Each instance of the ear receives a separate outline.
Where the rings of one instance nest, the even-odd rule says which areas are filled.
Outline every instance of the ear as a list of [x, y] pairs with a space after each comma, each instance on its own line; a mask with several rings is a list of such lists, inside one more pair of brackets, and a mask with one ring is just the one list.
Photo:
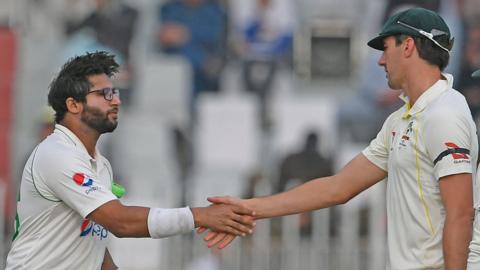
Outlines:
[[412, 56], [414, 52], [415, 50], [416, 52], [415, 42], [413, 38], [411, 37], [409, 37], [404, 40], [404, 54], [407, 58]]
[[70, 97], [66, 99], [65, 104], [66, 102], [67, 111], [73, 114], [77, 114], [83, 111], [83, 103], [78, 101], [71, 97]]

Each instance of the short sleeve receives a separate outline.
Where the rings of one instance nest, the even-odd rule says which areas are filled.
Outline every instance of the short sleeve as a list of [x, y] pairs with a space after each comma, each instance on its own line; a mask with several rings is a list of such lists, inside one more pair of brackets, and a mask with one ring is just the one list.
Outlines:
[[388, 126], [392, 116], [390, 116], [384, 123], [381, 130], [377, 135], [376, 138], [371, 141], [368, 147], [363, 150], [362, 153], [366, 158], [384, 171], [388, 172], [389, 143], [388, 138], [389, 140], [389, 130]]
[[89, 160], [82, 156], [79, 152], [65, 151], [62, 154], [60, 150], [56, 155], [39, 155], [35, 166], [40, 177], [35, 181], [40, 181], [49, 188], [56, 198], [62, 201], [85, 218], [89, 214], [97, 208], [109, 201], [117, 199], [111, 191], [111, 187], [107, 186], [110, 181], [101, 181], [96, 174], [90, 167]]
[[472, 139], [471, 125], [468, 118], [460, 114], [451, 111], [447, 112], [443, 111], [431, 115], [425, 125], [423, 134], [426, 148], [428, 155], [433, 163], [434, 167], [434, 176], [438, 179], [445, 176], [463, 173], [473, 173], [472, 162], [470, 153], [472, 145]]

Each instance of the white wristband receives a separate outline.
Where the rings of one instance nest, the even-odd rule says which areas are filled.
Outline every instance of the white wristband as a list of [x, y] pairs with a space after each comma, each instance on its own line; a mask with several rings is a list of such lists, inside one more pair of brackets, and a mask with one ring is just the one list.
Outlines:
[[151, 238], [162, 238], [171, 236], [192, 231], [194, 228], [194, 222], [193, 215], [188, 206], [184, 208], [172, 208], [168, 209], [160, 208], [151, 208], [149, 212], [148, 219], [148, 228]]

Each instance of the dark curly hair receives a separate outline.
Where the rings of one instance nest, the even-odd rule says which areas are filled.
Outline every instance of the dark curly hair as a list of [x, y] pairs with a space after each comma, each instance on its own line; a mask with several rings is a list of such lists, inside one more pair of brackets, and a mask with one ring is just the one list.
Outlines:
[[98, 51], [93, 53], [89, 53], [71, 58], [64, 64], [58, 75], [54, 78], [49, 87], [48, 100], [49, 105], [55, 110], [55, 122], [58, 123], [62, 121], [67, 110], [66, 103], [66, 99], [70, 97], [74, 98], [75, 100], [85, 102], [86, 100], [86, 96], [91, 86], [91, 85], [87, 77], [93, 75], [105, 74], [109, 77], [111, 77], [118, 72], [119, 65], [114, 58], [115, 56], [104, 51]]

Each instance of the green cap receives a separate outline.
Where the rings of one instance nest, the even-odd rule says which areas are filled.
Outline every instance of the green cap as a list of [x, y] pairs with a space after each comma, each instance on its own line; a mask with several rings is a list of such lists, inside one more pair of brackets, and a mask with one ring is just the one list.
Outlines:
[[451, 44], [444, 46], [440, 45], [434, 38], [443, 35], [447, 35], [449, 42], [451, 39], [451, 33], [445, 21], [436, 13], [430, 10], [422, 8], [411, 8], [391, 16], [384, 25], [379, 35], [368, 42], [368, 46], [378, 50], [384, 50], [383, 39], [386, 37], [399, 34], [403, 34], [415, 37], [424, 37], [430, 39], [438, 46], [447, 51], [451, 48]]
[[473, 77], [480, 78], [480, 69], [478, 70], [473, 73], [472, 74], [471, 76]]

